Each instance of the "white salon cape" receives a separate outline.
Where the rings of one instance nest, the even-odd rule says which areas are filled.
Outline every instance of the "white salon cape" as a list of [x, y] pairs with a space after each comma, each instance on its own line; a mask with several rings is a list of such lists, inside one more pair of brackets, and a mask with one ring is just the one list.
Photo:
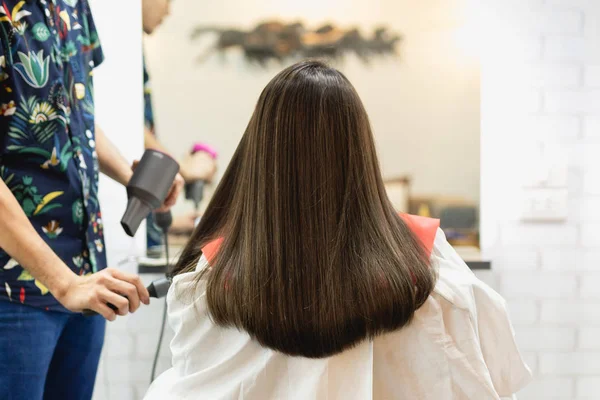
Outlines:
[[[243, 331], [215, 326], [208, 317], [205, 292], [202, 286], [197, 288], [194, 305], [189, 301], [181, 301], [179, 295], [194, 285], [195, 272], [176, 276], [168, 296], [168, 318], [175, 335], [171, 345], [173, 367], [156, 379], [145, 396], [145, 400], [313, 400], [473, 400], [514, 399], [514, 394], [530, 381], [531, 373], [518, 351], [504, 299], [485, 284], [478, 280], [446, 240], [442, 231], [438, 229], [432, 252], [432, 265], [440, 271], [435, 289], [407, 327], [363, 343], [338, 355], [323, 359], [309, 359], [287, 356], [260, 346]], [[208, 267], [203, 256], [197, 270]]]

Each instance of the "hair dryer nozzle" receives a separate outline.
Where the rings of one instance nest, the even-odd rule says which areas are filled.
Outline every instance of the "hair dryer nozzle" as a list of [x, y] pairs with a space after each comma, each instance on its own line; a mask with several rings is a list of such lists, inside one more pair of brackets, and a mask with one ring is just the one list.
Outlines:
[[194, 202], [194, 206], [196, 211], [197, 211], [202, 200], [204, 195], [205, 182], [201, 180], [193, 182], [185, 184], [185, 198]]
[[136, 197], [130, 197], [128, 201], [127, 207], [121, 221], [121, 224], [127, 235], [133, 237], [137, 231], [142, 221], [148, 216], [152, 209], [148, 204], [144, 202], [140, 199]]
[[176, 176], [179, 170], [179, 164], [169, 156], [163, 153], [152, 150], [146, 150], [127, 186], [128, 202], [126, 211], [121, 221], [122, 226], [127, 234], [133, 237], [137, 231], [141, 223], [152, 211], [160, 206], [166, 198]]

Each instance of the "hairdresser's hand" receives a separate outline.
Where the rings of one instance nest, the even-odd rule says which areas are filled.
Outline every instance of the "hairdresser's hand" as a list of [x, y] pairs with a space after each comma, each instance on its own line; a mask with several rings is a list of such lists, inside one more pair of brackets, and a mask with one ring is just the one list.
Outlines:
[[200, 217], [200, 213], [191, 213], [183, 215], [173, 217], [173, 222], [168, 232], [175, 235], [189, 235], [194, 231], [195, 227], [196, 220]]
[[179, 174], [177, 174], [167, 196], [163, 204], [156, 212], [164, 212], [169, 211], [172, 206], [174, 206], [184, 186], [184, 181], [183, 177]]
[[213, 179], [217, 169], [215, 160], [207, 152], [198, 152], [196, 153], [187, 155], [180, 161], [181, 169], [181, 174], [186, 182], [192, 182], [200, 180], [210, 183]]
[[[55, 295], [58, 301], [67, 309], [74, 312], [81, 312], [86, 309], [95, 311], [109, 321], [115, 320], [117, 315], [126, 315], [134, 312], [139, 308], [140, 303], [149, 304], [149, 294], [138, 276], [126, 273], [115, 269], [109, 268], [95, 274], [84, 276], [74, 275], [61, 294]], [[117, 311], [112, 310], [106, 303], [116, 306]]]
[[[169, 211], [172, 206], [174, 206], [183, 188], [185, 182], [183, 178], [180, 174], [177, 174], [163, 204], [159, 209], [155, 210], [157, 212], [164, 212]], [[136, 169], [140, 161], [134, 161], [132, 166], [132, 170]]]

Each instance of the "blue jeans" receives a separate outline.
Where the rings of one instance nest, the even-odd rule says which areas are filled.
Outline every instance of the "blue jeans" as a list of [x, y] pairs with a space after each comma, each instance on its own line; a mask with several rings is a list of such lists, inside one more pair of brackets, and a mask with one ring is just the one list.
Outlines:
[[100, 316], [85, 317], [81, 314], [75, 314], [47, 311], [15, 303], [0, 301], [0, 400], [86, 400], [92, 398], [96, 374], [105, 334], [105, 320]]

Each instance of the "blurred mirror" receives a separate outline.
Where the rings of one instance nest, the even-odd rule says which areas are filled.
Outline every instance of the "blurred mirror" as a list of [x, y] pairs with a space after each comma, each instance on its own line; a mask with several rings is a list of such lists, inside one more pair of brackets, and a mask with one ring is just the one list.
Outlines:
[[[477, 51], [477, 32], [472, 29], [467, 0], [425, 0], [417, 2], [408, 0], [352, 1], [352, 8], [343, 0], [287, 2], [227, 0], [211, 4], [192, 0], [180, 0], [171, 4], [172, 12], [165, 24], [145, 40], [146, 59], [152, 85], [157, 133], [165, 145], [176, 154], [185, 154], [192, 142], [203, 141], [218, 149], [220, 173], [224, 170], [245, 128], [259, 94], [268, 81], [284, 67], [306, 56], [323, 56], [344, 73], [356, 87], [369, 113], [390, 198], [398, 211], [439, 218], [450, 242], [463, 248], [463, 252], [476, 252], [479, 240], [479, 208], [480, 78]], [[189, 204], [179, 206], [176, 212], [189, 212]]]

